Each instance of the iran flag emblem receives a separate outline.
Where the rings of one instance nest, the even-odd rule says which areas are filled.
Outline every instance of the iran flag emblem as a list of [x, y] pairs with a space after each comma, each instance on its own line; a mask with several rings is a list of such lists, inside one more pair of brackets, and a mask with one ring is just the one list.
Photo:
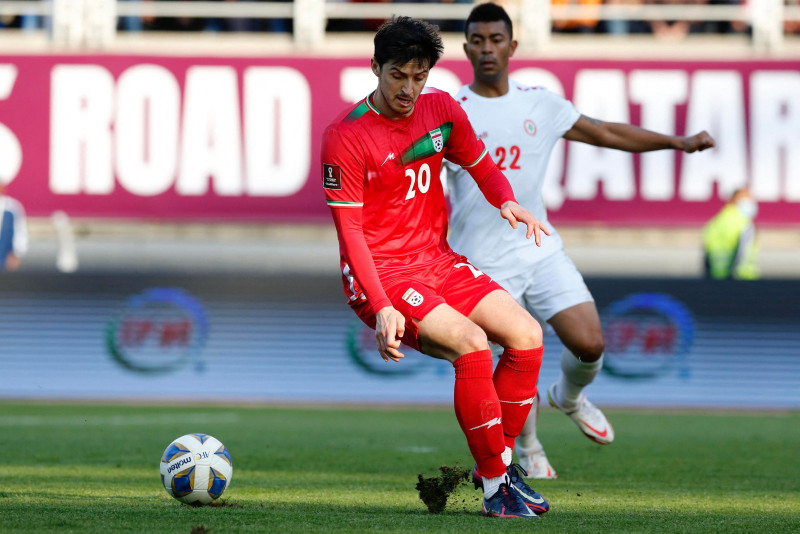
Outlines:
[[402, 299], [409, 303], [412, 306], [417, 306], [421, 304], [424, 299], [422, 295], [412, 288], [409, 288], [402, 297]]
[[428, 133], [430, 134], [434, 149], [437, 153], [442, 151], [443, 147], [443, 136], [440, 129], [438, 128]]

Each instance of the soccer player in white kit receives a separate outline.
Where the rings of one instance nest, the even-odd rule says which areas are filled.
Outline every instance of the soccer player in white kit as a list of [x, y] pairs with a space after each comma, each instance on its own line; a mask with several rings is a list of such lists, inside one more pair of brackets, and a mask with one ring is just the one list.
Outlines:
[[[486, 2], [475, 7], [466, 21], [464, 50], [473, 67], [474, 77], [470, 85], [462, 87], [456, 97], [498, 166], [508, 178], [521, 204], [527, 206], [539, 221], [551, 229], [551, 236], [542, 240], [541, 247], [533, 247], [517, 233], [508, 230], [483, 199], [475, 183], [462, 168], [448, 164], [447, 178], [451, 205], [449, 242], [454, 249], [462, 252], [480, 269], [491, 276], [539, 320], [550, 324], [564, 345], [559, 379], [547, 389], [549, 403], [569, 416], [586, 436], [600, 444], [610, 444], [614, 438], [613, 428], [602, 412], [583, 395], [583, 389], [592, 382], [602, 367], [604, 343], [600, 319], [593, 299], [581, 275], [563, 249], [562, 240], [549, 221], [542, 198], [542, 190], [546, 169], [552, 148], [559, 138], [633, 152], [673, 149], [689, 153], [713, 147], [715, 142], [707, 132], [685, 137], [665, 135], [626, 124], [605, 122], [581, 115], [569, 101], [541, 87], [527, 87], [508, 78], [508, 63], [518, 44], [513, 38], [511, 22], [503, 7]], [[521, 464], [530, 478], [556, 478], [556, 472], [550, 464], [536, 433], [539, 399], [537, 395], [522, 433], [517, 439], [515, 448]]]

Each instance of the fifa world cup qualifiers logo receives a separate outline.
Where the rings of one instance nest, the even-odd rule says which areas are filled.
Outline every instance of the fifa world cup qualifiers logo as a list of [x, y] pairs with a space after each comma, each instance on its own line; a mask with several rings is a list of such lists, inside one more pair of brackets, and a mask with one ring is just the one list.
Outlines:
[[689, 378], [689, 369], [686, 358], [691, 348], [694, 336], [694, 321], [686, 306], [669, 295], [657, 293], [635, 293], [615, 302], [609, 306], [604, 322], [604, 334], [606, 342], [603, 371], [614, 376], [631, 379], [652, 379], [676, 371], [681, 378]]
[[201, 302], [193, 296], [178, 288], [152, 288], [129, 298], [120, 313], [111, 319], [107, 326], [105, 334], [106, 347], [113, 359], [129, 370], [144, 373], [163, 373], [177, 370], [192, 362], [199, 373], [204, 370], [201, 354], [207, 340], [209, 328], [207, 316]]

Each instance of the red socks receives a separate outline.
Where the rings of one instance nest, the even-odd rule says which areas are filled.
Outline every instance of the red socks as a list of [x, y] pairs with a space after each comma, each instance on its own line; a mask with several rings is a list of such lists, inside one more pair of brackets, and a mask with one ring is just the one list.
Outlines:
[[[477, 464], [479, 473], [489, 478], [503, 475], [507, 470], [500, 456], [505, 448], [503, 427], [506, 408], [501, 407], [492, 377], [493, 362], [491, 351], [485, 350], [462, 355], [453, 363], [455, 370], [454, 406], [458, 421], [467, 439], [468, 446]], [[534, 379], [534, 393], [536, 383]]]
[[506, 348], [494, 372], [493, 383], [502, 411], [504, 443], [513, 450], [515, 440], [522, 430], [537, 392], [538, 377], [544, 349], [540, 347], [533, 349], [522, 350]]

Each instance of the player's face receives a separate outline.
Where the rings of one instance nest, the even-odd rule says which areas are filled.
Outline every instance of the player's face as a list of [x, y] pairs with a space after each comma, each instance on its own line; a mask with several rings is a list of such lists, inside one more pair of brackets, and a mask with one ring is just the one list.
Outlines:
[[507, 75], [509, 59], [513, 54], [518, 42], [509, 38], [509, 31], [504, 21], [493, 21], [491, 22], [475, 22], [470, 24], [467, 30], [467, 41], [464, 45], [464, 50], [472, 65], [475, 79], [489, 83]]
[[387, 63], [380, 67], [373, 58], [371, 67], [379, 80], [377, 90], [375, 94], [375, 104], [379, 111], [389, 118], [399, 118], [408, 116], [412, 113], [415, 104], [426, 83], [429, 71], [426, 65], [421, 65], [416, 61], [411, 61], [403, 65]]

